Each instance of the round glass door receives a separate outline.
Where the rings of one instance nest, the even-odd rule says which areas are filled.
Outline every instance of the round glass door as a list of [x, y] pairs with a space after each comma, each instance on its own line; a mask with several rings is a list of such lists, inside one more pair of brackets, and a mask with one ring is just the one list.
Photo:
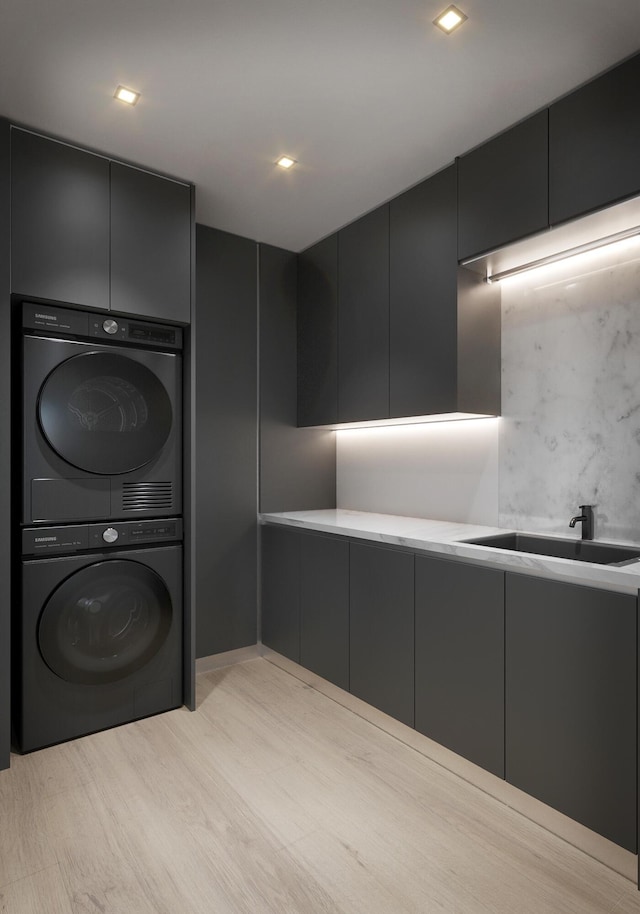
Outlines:
[[140, 468], [156, 457], [168, 439], [172, 424], [172, 411], [169, 397], [163, 385], [153, 372], [139, 362], [125, 356], [100, 352], [90, 352], [74, 356], [57, 366], [46, 378], [38, 398], [38, 420], [43, 434], [54, 451], [63, 459], [79, 469], [102, 475], [122, 474]]
[[155, 655], [167, 638], [172, 618], [172, 604], [167, 588], [159, 576], [146, 566], [133, 561], [109, 560], [86, 567], [67, 578], [52, 594], [43, 609], [38, 624], [38, 646], [45, 663], [58, 676], [67, 682], [83, 684], [103, 684], [121, 680], [141, 668]]

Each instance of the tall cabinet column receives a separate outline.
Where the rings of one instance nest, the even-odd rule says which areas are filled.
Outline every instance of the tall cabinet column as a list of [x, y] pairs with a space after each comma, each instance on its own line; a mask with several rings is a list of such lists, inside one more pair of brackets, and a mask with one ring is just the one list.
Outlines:
[[227, 651], [256, 643], [257, 545], [256, 515], [257, 509], [257, 245], [254, 241], [198, 224], [196, 231], [196, 254], [197, 270], [195, 355], [196, 517], [196, 654], [200, 657]]
[[9, 143], [10, 127], [7, 121], [0, 119], [0, 391], [0, 426], [4, 431], [0, 438], [0, 769], [9, 767], [11, 734], [10, 721], [10, 634], [11, 578], [10, 546], [11, 540], [11, 488], [10, 435], [6, 432], [11, 426], [10, 406], [11, 402], [11, 331], [10, 282], [10, 195]]

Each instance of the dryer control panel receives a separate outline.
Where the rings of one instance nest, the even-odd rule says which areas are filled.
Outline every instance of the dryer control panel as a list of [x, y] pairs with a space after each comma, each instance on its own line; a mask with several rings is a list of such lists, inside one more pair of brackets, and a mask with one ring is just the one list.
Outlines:
[[183, 341], [181, 328], [175, 326], [156, 323], [142, 318], [120, 317], [116, 315], [39, 305], [26, 302], [23, 305], [22, 326], [24, 331], [54, 333], [64, 338], [71, 337], [78, 337], [101, 340], [108, 343], [128, 343], [143, 347], [149, 346], [170, 351], [182, 349]]
[[171, 518], [139, 521], [129, 521], [106, 523], [76, 524], [60, 526], [29, 528], [24, 528], [22, 532], [22, 555], [39, 556], [67, 554], [91, 550], [103, 550], [113, 548], [137, 547], [141, 545], [153, 545], [166, 542], [178, 542], [182, 540], [183, 530], [181, 518]]

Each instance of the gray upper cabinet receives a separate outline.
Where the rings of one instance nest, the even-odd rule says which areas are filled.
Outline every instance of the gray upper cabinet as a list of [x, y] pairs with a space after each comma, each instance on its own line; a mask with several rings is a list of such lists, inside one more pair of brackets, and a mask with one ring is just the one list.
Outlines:
[[456, 167], [451, 166], [391, 201], [390, 210], [390, 417], [399, 417], [444, 413], [457, 410], [457, 348]]
[[11, 290], [19, 295], [186, 323], [190, 322], [192, 221], [191, 214], [191, 187], [14, 127], [11, 140], [12, 246]]
[[187, 323], [190, 318], [191, 248], [191, 195], [189, 186], [124, 165], [111, 162], [111, 306], [113, 310]]
[[12, 197], [11, 216], [11, 288], [14, 293], [104, 309], [109, 308], [109, 160], [16, 128], [11, 130], [11, 193]]
[[338, 234], [334, 234], [301, 253], [298, 258], [298, 308], [297, 312], [298, 372], [298, 426], [328, 425], [337, 422], [338, 409], [337, 340], [338, 302]]
[[640, 54], [581, 88], [551, 106], [549, 116], [549, 135], [550, 223], [558, 223], [640, 193], [640, 79]]
[[389, 417], [389, 205], [384, 205], [338, 232], [338, 287], [339, 293], [338, 334], [338, 421], [343, 422], [384, 418]]
[[545, 109], [458, 159], [458, 257], [461, 261], [489, 251], [548, 227], [548, 111]]

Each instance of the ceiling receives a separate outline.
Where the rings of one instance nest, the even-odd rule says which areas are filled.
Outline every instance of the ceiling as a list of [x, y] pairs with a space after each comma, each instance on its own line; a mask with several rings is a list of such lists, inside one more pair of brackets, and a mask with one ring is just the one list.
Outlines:
[[[197, 185], [197, 221], [297, 252], [446, 165], [462, 153], [640, 49], [640, 5], [633, 0], [456, 0], [469, 19], [449, 37], [431, 24], [449, 0], [175, 0], [4, 0], [0, 16], [0, 114], [42, 131], [190, 181]], [[112, 97], [118, 83], [142, 92], [140, 103], [132, 109]], [[274, 159], [285, 152], [299, 162], [289, 173], [274, 167]]]

